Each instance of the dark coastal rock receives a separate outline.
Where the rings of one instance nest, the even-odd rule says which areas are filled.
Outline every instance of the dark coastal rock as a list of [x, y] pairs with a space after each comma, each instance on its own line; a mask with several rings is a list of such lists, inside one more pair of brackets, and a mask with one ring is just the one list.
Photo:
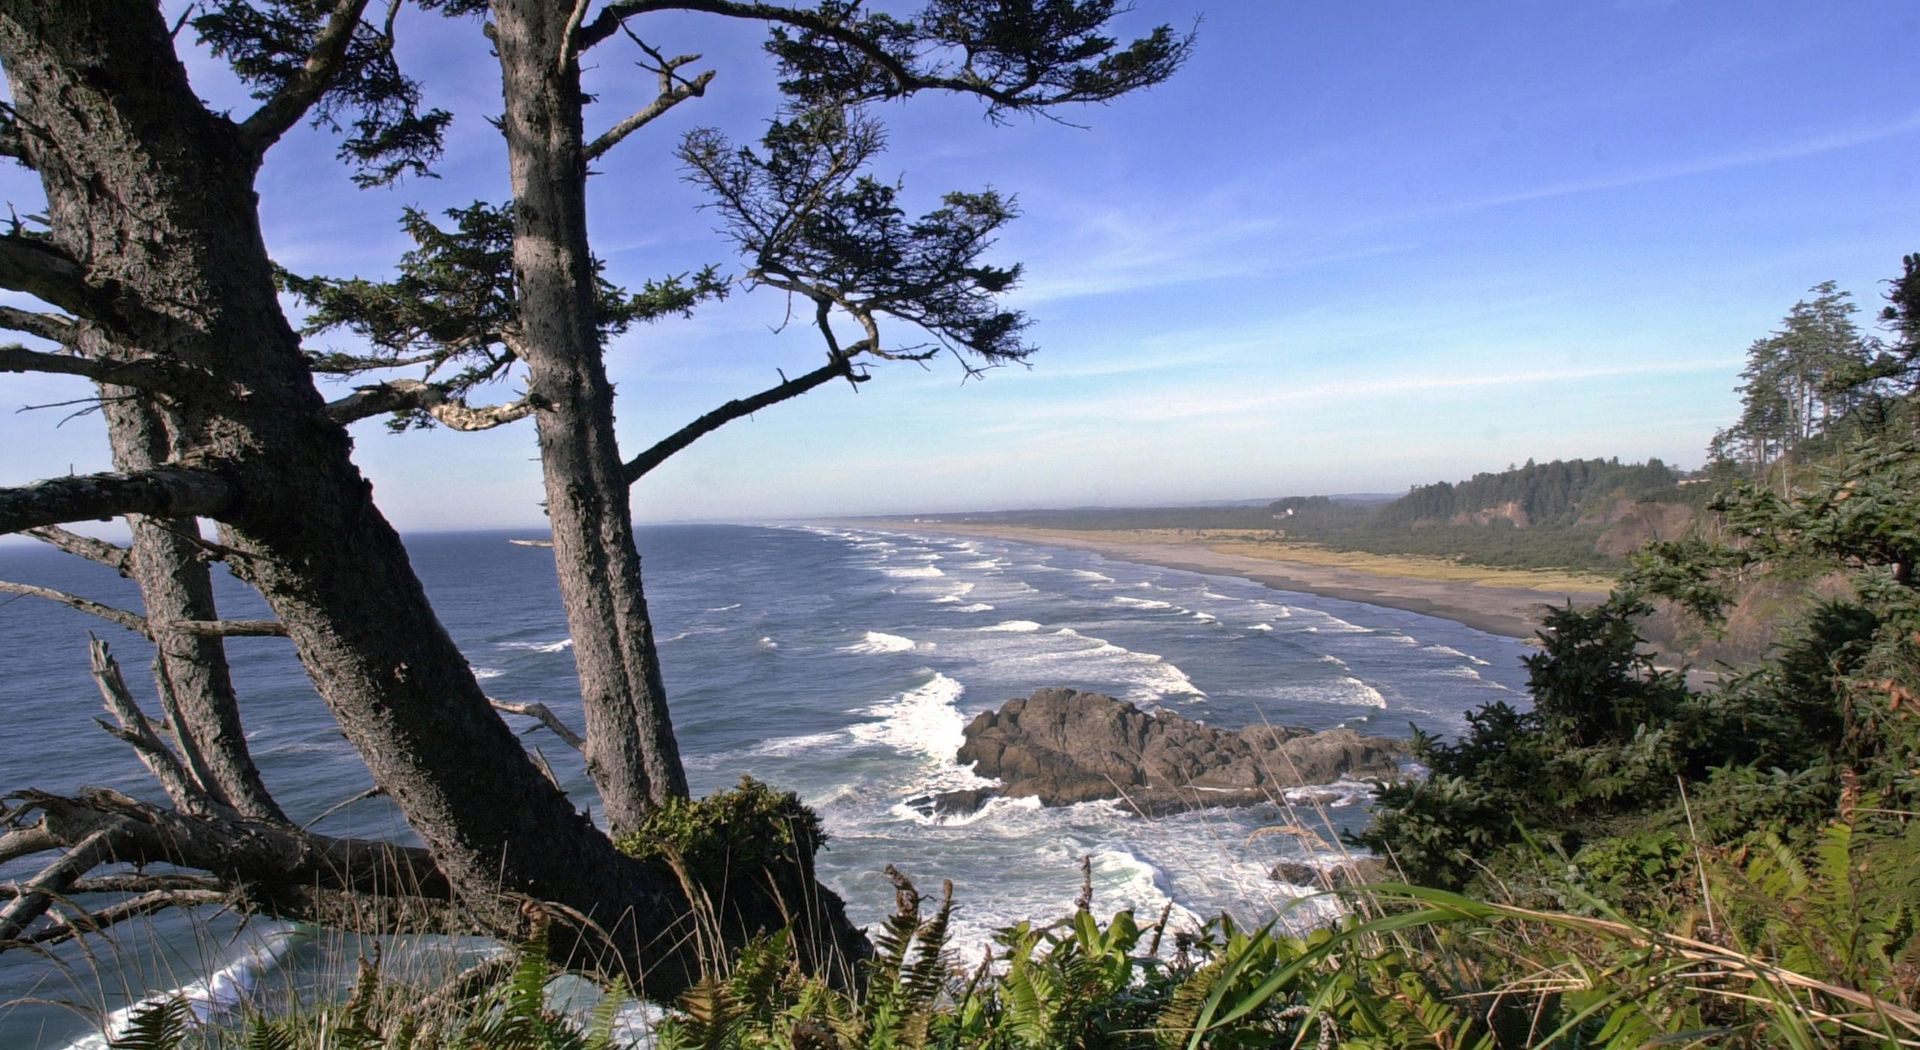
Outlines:
[[1376, 857], [1344, 858], [1325, 866], [1299, 861], [1281, 861], [1270, 870], [1269, 877], [1273, 880], [1307, 888], [1336, 890], [1385, 880], [1391, 874], [1384, 860]]
[[[1294, 727], [1255, 726], [1233, 731], [1210, 727], [1170, 712], [1151, 714], [1110, 696], [1054, 687], [1006, 703], [999, 711], [982, 713], [967, 726], [957, 761], [975, 763], [976, 772], [1003, 782], [993, 793], [1015, 797], [1036, 797], [1045, 805], [1065, 805], [1100, 799], [1121, 799], [1143, 812], [1154, 814], [1211, 806], [1251, 805], [1272, 800], [1287, 789], [1330, 782], [1349, 776], [1395, 776], [1405, 744], [1340, 728], [1316, 734]], [[985, 800], [954, 792], [934, 797], [937, 810], [962, 813]]]

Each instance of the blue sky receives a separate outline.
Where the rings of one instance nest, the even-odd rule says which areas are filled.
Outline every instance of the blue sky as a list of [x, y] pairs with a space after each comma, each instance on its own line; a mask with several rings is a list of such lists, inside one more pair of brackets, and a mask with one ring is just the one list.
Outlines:
[[[702, 439], [635, 488], [642, 521], [1162, 502], [1398, 489], [1534, 458], [1650, 455], [1697, 466], [1709, 436], [1733, 416], [1742, 354], [1814, 283], [1833, 278], [1871, 314], [1902, 253], [1920, 249], [1920, 94], [1910, 75], [1920, 44], [1920, 4], [1890, 3], [1314, 3], [1141, 1], [1127, 28], [1204, 18], [1192, 62], [1168, 85], [1100, 107], [995, 128], [966, 100], [926, 97], [879, 108], [892, 142], [876, 172], [903, 178], [910, 209], [930, 206], [942, 191], [989, 186], [1017, 196], [1024, 214], [999, 241], [997, 259], [1025, 263], [1028, 279], [1011, 301], [1035, 317], [1033, 364], [968, 382], [951, 362], [885, 365], [859, 390], [830, 386]], [[459, 116], [439, 178], [360, 192], [332, 160], [332, 139], [304, 129], [275, 149], [260, 184], [266, 238], [277, 259], [297, 271], [380, 276], [407, 245], [394, 222], [403, 205], [437, 209], [506, 196], [503, 149], [484, 118], [500, 108], [497, 76], [476, 23], [415, 15], [402, 19], [404, 58], [432, 102]], [[751, 140], [778, 99], [751, 27], [673, 15], [636, 25], [666, 53], [701, 51], [718, 75], [709, 91], [608, 154], [590, 188], [596, 249], [621, 283], [735, 260], [670, 155], [686, 128], [710, 125]], [[818, 337], [798, 326], [779, 332], [785, 300], [765, 291], [626, 334], [609, 348], [623, 443], [634, 452], [704, 411], [820, 362]], [[537, 524], [540, 483], [530, 422], [482, 434], [389, 434], [376, 421], [357, 426], [358, 456], [385, 511], [404, 529]], [[98, 421], [12, 407], [86, 395], [84, 384], [10, 376], [0, 382], [0, 484], [108, 466]], [[652, 81], [618, 40], [593, 53], [591, 134], [652, 95]], [[196, 87], [214, 104], [243, 109], [244, 98], [209, 59], [192, 58]], [[38, 205], [34, 182], [10, 172], [0, 189], [24, 213]]]

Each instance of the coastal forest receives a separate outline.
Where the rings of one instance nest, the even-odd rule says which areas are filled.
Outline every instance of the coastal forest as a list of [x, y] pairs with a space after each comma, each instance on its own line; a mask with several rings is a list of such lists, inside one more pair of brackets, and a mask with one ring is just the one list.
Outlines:
[[[114, 467], [0, 488], [0, 528], [132, 581], [138, 609], [22, 582], [0, 592], [70, 608], [152, 642], [151, 688], [134, 686], [104, 641], [88, 646], [107, 733], [150, 778], [148, 792], [0, 785], [0, 951], [79, 974], [116, 935], [162, 913], [233, 914], [366, 938], [352, 980], [302, 1001], [210, 1020], [185, 996], [138, 997], [107, 1045], [148, 1048], [1095, 1048], [1099, 1047], [1920, 1046], [1920, 254], [1901, 259], [1873, 325], [1834, 284], [1818, 285], [1749, 350], [1740, 416], [1713, 440], [1700, 471], [1598, 458], [1528, 463], [1371, 500], [1299, 494], [1253, 505], [966, 515], [1056, 527], [1255, 530], [1280, 541], [1487, 563], [1605, 570], [1618, 584], [1604, 603], [1549, 612], [1525, 664], [1528, 696], [1475, 708], [1457, 737], [1422, 733], [1370, 765], [1371, 823], [1341, 835], [1254, 768], [1307, 730], [1217, 732], [1183, 719], [1178, 739], [1234, 754], [1279, 835], [1307, 844], [1317, 917], [1212, 915], [1191, 927], [1099, 903], [1089, 857], [1079, 897], [999, 929], [985, 959], [950, 950], [971, 888], [886, 866], [890, 913], [863, 930], [816, 866], [827, 828], [794, 791], [757, 780], [695, 799], [646, 587], [630, 491], [662, 463], [724, 427], [830, 384], [883, 384], [890, 372], [950, 357], [964, 376], [1028, 358], [1029, 318], [1006, 302], [1023, 273], [987, 254], [1018, 208], [996, 189], [953, 190], [916, 216], [883, 163], [882, 104], [957, 105], [988, 121], [1067, 122], [1174, 78], [1192, 55], [1193, 28], [1136, 22], [1118, 0], [936, 1], [904, 16], [838, 0], [813, 5], [703, 0], [418, 0], [483, 37], [498, 70], [507, 199], [402, 218], [408, 249], [384, 279], [290, 269], [269, 255], [259, 219], [265, 157], [303, 124], [337, 137], [340, 168], [368, 188], [435, 174], [451, 123], [402, 64], [394, 11], [362, 0], [205, 0], [168, 19], [156, 3], [0, 0], [0, 154], [35, 177], [45, 200], [0, 235], [0, 325], [23, 341], [0, 349], [0, 370], [90, 380]], [[465, 434], [531, 420], [582, 725], [491, 695], [431, 600], [407, 543], [376, 502], [347, 426], [364, 419]], [[698, 105], [717, 72], [651, 41], [675, 17], [753, 26], [782, 101], [751, 136], [697, 128], [660, 149], [716, 221], [735, 261], [618, 287], [595, 248], [588, 193], [668, 110]], [[638, 450], [619, 441], [608, 340], [755, 288], [781, 294], [787, 323], [818, 337], [817, 367], [715, 406]], [[276, 797], [251, 749], [249, 684], [226, 644], [245, 637], [282, 642], [406, 832], [390, 838], [326, 835]], [[1644, 631], [1655, 614], [1713, 638], [1761, 595], [1775, 644], [1703, 685], [1651, 654]], [[384, 969], [381, 945], [398, 936], [485, 940], [500, 948], [430, 983]], [[584, 72], [619, 55], [653, 94], [628, 116], [596, 129]], [[597, 804], [587, 813], [517, 728], [533, 723], [578, 752]], [[245, 112], [211, 107], [188, 79], [186, 40], [247, 87]], [[215, 600], [230, 576], [270, 612], [243, 619]], [[1176, 722], [1128, 710], [1114, 719], [1166, 739]], [[569, 980], [593, 990], [587, 1010], [556, 999]], [[81, 527], [119, 519], [124, 544]], [[317, 346], [325, 334], [352, 336], [353, 354]]]

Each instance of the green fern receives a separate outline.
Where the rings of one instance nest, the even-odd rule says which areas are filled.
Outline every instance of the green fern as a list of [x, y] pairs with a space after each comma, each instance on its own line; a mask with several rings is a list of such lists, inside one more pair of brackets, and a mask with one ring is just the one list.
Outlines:
[[191, 1004], [182, 997], [175, 996], [155, 1001], [132, 1012], [122, 1033], [110, 1040], [108, 1044], [112, 1050], [181, 1050], [194, 1020]]

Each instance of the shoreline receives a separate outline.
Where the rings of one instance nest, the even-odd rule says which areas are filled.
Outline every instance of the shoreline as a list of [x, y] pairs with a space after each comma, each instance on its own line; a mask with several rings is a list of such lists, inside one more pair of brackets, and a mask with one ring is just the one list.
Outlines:
[[1275, 557], [1256, 557], [1216, 549], [1201, 539], [1169, 541], [1118, 531], [1111, 536], [1045, 528], [886, 519], [838, 520], [840, 525], [961, 536], [975, 536], [1090, 551], [1120, 560], [1181, 571], [1237, 577], [1275, 589], [1373, 605], [1450, 620], [1487, 633], [1528, 640], [1535, 637], [1542, 609], [1572, 602], [1576, 606], [1596, 604], [1602, 595], [1586, 590], [1493, 586], [1469, 581], [1386, 574]]

